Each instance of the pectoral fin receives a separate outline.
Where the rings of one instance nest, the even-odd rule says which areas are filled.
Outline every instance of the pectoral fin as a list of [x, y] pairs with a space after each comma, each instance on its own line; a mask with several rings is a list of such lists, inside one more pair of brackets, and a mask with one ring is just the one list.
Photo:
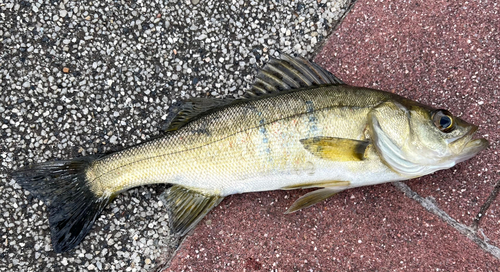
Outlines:
[[308, 193], [304, 195], [295, 201], [289, 208], [285, 213], [285, 214], [292, 213], [301, 209], [309, 207], [315, 204], [328, 198], [341, 191], [344, 189], [324, 188], [323, 189], [319, 189]]
[[362, 141], [350, 139], [331, 137], [325, 137], [316, 137], [308, 138], [300, 140], [303, 145], [310, 153], [323, 159], [338, 161], [362, 161], [365, 157], [365, 151], [369, 144], [369, 141]]
[[197, 224], [208, 212], [222, 201], [224, 197], [220, 196], [201, 193], [178, 185], [174, 185], [164, 192], [164, 197], [167, 205], [171, 212], [174, 232], [182, 236], [186, 234], [197, 225]]

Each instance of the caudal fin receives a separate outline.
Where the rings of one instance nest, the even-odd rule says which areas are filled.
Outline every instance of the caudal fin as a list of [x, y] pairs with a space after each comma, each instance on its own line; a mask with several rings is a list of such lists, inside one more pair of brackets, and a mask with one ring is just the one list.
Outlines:
[[112, 196], [99, 196], [92, 192], [85, 173], [94, 158], [89, 157], [83, 157], [72, 160], [58, 161], [47, 162], [26, 167], [12, 173], [12, 177], [25, 189], [29, 191], [32, 195], [41, 200], [47, 205], [49, 216], [49, 221], [51, 232], [51, 238], [55, 253], [60, 253], [73, 249], [81, 242], [90, 230], [94, 222], [107, 204], [111, 201]]

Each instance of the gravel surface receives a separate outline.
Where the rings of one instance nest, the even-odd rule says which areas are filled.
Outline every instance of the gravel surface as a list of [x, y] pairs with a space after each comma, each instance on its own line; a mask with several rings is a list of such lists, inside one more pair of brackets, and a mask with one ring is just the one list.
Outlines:
[[330, 32], [349, 4], [349, 0], [331, 1], [318, 0], [304, 1], [167, 1], [163, 0], [141, 1], [20, 1], [6, 0], [0, 4], [0, 159], [0, 243], [0, 271], [147, 271], [163, 266], [179, 242], [170, 235], [167, 216], [160, 197], [164, 184], [135, 189], [122, 194], [109, 205], [81, 245], [69, 253], [55, 254], [52, 249], [45, 205], [17, 185], [7, 174], [12, 170], [30, 163], [108, 152], [143, 142], [157, 135], [171, 103], [194, 96], [217, 97], [241, 95], [251, 82], [257, 68], [278, 52], [296, 53], [309, 58]]

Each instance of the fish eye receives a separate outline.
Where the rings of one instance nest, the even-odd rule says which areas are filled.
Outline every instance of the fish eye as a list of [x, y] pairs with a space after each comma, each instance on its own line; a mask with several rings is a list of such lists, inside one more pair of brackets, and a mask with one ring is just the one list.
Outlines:
[[445, 110], [437, 110], [433, 112], [432, 117], [435, 126], [441, 131], [445, 133], [449, 133], [455, 129], [455, 123], [452, 115], [449, 111]]

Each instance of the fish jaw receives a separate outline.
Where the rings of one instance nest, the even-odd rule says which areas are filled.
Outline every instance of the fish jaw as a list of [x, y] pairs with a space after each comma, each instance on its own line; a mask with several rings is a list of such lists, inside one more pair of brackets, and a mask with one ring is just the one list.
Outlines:
[[489, 146], [489, 143], [485, 138], [473, 139], [479, 127], [471, 124], [470, 130], [462, 137], [450, 143], [451, 148], [453, 153], [459, 154], [456, 159], [456, 163], [462, 162], [469, 159], [473, 157], [483, 150]]
[[467, 153], [468, 155], [461, 158], [456, 163], [461, 162], [473, 157], [483, 150], [487, 148], [489, 146], [489, 142], [485, 139], [483, 138], [479, 138], [481, 139], [477, 139], [473, 140], [466, 144], [464, 148], [464, 153]]

